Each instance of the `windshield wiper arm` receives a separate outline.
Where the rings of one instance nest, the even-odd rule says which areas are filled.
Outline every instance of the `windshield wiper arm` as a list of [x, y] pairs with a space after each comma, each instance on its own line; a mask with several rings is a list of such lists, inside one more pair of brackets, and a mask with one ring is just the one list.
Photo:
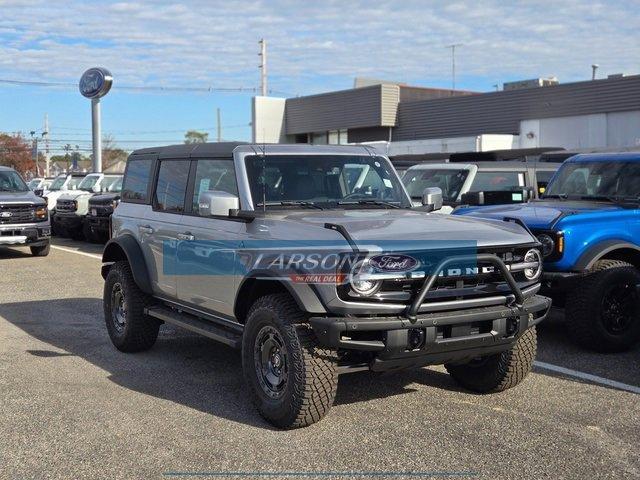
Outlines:
[[323, 208], [319, 206], [312, 202], [304, 201], [278, 201], [274, 202], [259, 203], [255, 205], [258, 207], [271, 206], [298, 206], [315, 209], [323, 210]]
[[563, 200], [567, 200], [568, 198], [568, 194], [546, 194], [541, 198], [544, 199], [553, 198], [557, 198]]
[[338, 205], [377, 205], [384, 206], [397, 209], [401, 208], [400, 206], [390, 202], [380, 200], [366, 199], [368, 200], [346, 201], [337, 201]]
[[640, 202], [640, 197], [628, 197], [600, 195], [595, 195], [591, 196], [581, 196], [580, 198], [583, 200], [603, 201], [608, 201], [615, 204], [636, 203]]

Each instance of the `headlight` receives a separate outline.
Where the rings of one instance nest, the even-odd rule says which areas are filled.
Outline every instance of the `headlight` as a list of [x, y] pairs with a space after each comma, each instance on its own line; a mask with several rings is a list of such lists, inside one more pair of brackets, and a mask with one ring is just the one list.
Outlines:
[[542, 260], [540, 252], [536, 249], [531, 249], [527, 251], [524, 257], [524, 262], [531, 265], [523, 270], [524, 275], [528, 280], [536, 280], [540, 275], [542, 271]]
[[115, 210], [119, 203], [119, 200], [113, 200], [111, 204], [112, 209]]
[[545, 258], [552, 254], [555, 250], [555, 243], [554, 239], [550, 236], [546, 234], [541, 234], [537, 236], [537, 240], [541, 243], [542, 247], [542, 253]]
[[37, 219], [45, 220], [46, 219], [48, 214], [48, 210], [46, 205], [41, 205], [43, 206], [37, 206], [35, 210], [35, 215]]
[[365, 296], [370, 296], [378, 291], [382, 283], [380, 280], [374, 280], [366, 277], [374, 273], [374, 268], [365, 261], [357, 263], [351, 272], [350, 281], [351, 288], [360, 295]]

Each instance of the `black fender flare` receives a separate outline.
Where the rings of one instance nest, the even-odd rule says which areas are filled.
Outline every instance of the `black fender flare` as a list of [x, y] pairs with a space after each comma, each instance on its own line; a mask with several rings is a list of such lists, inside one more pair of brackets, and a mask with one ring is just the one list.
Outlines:
[[252, 271], [246, 276], [242, 280], [237, 290], [234, 305], [244, 300], [240, 297], [244, 287], [248, 281], [257, 280], [264, 280], [268, 278], [272, 278], [282, 284], [296, 302], [299, 308], [304, 312], [319, 314], [326, 313], [326, 309], [322, 302], [319, 294], [312, 285], [304, 283], [299, 283], [294, 285], [290, 282], [278, 280], [277, 275], [272, 271], [266, 270], [256, 270]]
[[596, 262], [604, 257], [609, 253], [616, 250], [625, 249], [635, 250], [640, 256], [640, 247], [636, 245], [623, 241], [617, 240], [608, 240], [596, 244], [588, 248], [579, 258], [574, 267], [574, 270], [579, 271], [587, 271], [591, 269]]
[[151, 282], [145, 262], [142, 250], [136, 239], [131, 234], [125, 234], [116, 238], [112, 238], [105, 246], [102, 257], [103, 266], [101, 275], [105, 278], [112, 263], [123, 260], [123, 253], [131, 268], [134, 280], [140, 289], [147, 294], [152, 294]]

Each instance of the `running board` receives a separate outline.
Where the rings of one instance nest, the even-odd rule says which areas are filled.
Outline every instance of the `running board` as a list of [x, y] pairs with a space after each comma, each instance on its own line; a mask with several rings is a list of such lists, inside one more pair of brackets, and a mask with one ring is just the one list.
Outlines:
[[160, 305], [145, 308], [145, 314], [163, 321], [191, 331], [225, 344], [234, 348], [240, 348], [241, 344], [241, 336], [218, 326], [209, 320], [204, 320], [188, 313], [182, 312]]

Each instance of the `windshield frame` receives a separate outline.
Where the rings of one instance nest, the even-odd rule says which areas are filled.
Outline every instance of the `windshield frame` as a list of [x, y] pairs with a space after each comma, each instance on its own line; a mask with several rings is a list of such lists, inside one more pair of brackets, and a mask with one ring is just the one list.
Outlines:
[[[384, 164], [389, 174], [389, 179], [396, 184], [400, 195], [398, 206], [404, 209], [412, 209], [412, 202], [396, 170], [388, 159], [382, 155], [364, 153], [360, 151], [340, 152], [326, 152], [320, 151], [316, 152], [300, 151], [273, 151], [267, 151], [265, 156], [268, 163], [270, 157], [304, 157], [308, 156], [319, 157], [325, 157], [329, 156], [354, 158], [358, 157], [365, 158], [371, 158]], [[239, 191], [241, 205], [245, 210], [254, 211], [263, 211], [262, 207], [256, 205], [261, 203], [261, 198], [254, 202], [252, 196], [250, 176], [247, 167], [247, 161], [252, 157], [261, 156], [262, 152], [243, 152], [234, 158], [236, 173], [239, 182], [242, 186]], [[336, 202], [321, 202], [322, 209], [331, 210], [352, 210], [357, 208], [364, 209], [390, 209], [383, 204], [340, 204]], [[303, 204], [293, 205], [275, 205], [268, 201], [265, 212], [296, 209], [307, 209]], [[344, 164], [352, 164], [347, 159]]]
[[13, 190], [6, 190], [0, 189], [0, 193], [23, 193], [32, 191], [19, 173], [14, 170], [11, 169], [7, 170], [0, 170], [0, 175], [5, 175], [13, 177], [13, 182], [22, 187], [21, 189]]

